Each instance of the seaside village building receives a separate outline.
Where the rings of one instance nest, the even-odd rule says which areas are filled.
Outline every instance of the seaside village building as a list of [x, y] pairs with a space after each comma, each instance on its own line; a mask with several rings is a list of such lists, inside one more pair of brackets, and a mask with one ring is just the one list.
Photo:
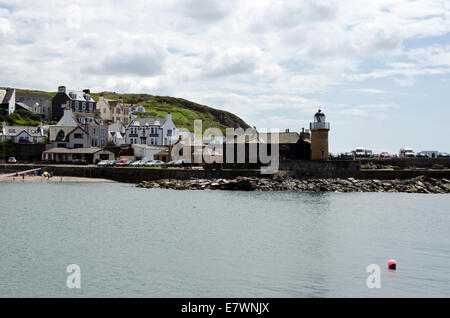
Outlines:
[[2, 124], [2, 129], [0, 133], [0, 141], [10, 140], [15, 143], [40, 143], [44, 142], [47, 135], [46, 130], [41, 122], [38, 126], [8, 126], [4, 121]]
[[49, 121], [51, 120], [52, 100], [51, 96], [45, 94], [29, 92], [16, 92], [16, 102], [24, 108], [26, 107], [32, 112], [41, 115], [44, 120]]
[[63, 115], [66, 108], [68, 105], [74, 113], [86, 113], [95, 114], [97, 104], [94, 99], [90, 96], [90, 90], [86, 89], [82, 91], [67, 90], [65, 86], [58, 86], [58, 92], [52, 100], [52, 108], [51, 117], [53, 121], [59, 121]]
[[145, 145], [152, 146], [156, 145], [163, 146], [167, 146], [173, 143], [177, 140], [176, 135], [176, 127], [172, 120], [172, 116], [169, 112], [164, 119], [164, 117], [143, 118], [135, 118], [125, 127], [125, 143], [133, 145]]
[[106, 147], [108, 138], [108, 127], [101, 118], [97, 117], [93, 112], [73, 112], [71, 106], [66, 106], [62, 117], [56, 125], [49, 126], [49, 141], [52, 145], [52, 148], [43, 152], [42, 157], [43, 161], [68, 162], [84, 161], [88, 163], [95, 163], [101, 160], [113, 160], [115, 155], [111, 152], [101, 148]]
[[110, 121], [114, 123], [117, 122], [121, 123], [123, 125], [128, 125], [130, 121], [131, 115], [130, 106], [123, 103], [123, 99], [119, 98], [118, 100], [105, 99], [103, 95], [104, 94], [100, 95], [97, 103], [97, 107], [99, 111], [101, 118], [106, 121]]

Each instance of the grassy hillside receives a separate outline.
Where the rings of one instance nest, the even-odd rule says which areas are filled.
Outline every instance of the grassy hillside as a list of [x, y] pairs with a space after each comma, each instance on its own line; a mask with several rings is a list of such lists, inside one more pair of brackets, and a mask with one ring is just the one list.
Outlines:
[[[250, 126], [240, 118], [229, 112], [216, 109], [195, 103], [182, 98], [169, 97], [165, 96], [155, 96], [147, 94], [120, 94], [113, 92], [103, 92], [105, 98], [110, 99], [117, 99], [120, 95], [123, 99], [124, 103], [143, 105], [146, 109], [145, 117], [157, 116], [164, 117], [169, 111], [172, 115], [173, 121], [177, 127], [183, 127], [193, 132], [194, 120], [199, 119], [203, 120], [203, 129], [214, 127], [220, 128], [223, 132], [227, 127], [236, 128], [241, 127], [245, 129]], [[18, 89], [17, 91], [40, 93], [46, 94], [52, 97], [57, 93], [53, 92], [34, 91]], [[91, 93], [92, 96], [97, 102], [99, 97], [100, 93]]]

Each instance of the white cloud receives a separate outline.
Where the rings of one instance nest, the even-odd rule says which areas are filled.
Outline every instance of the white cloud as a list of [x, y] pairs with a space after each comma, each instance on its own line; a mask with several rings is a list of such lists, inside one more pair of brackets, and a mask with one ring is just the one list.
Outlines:
[[[345, 90], [357, 81], [364, 87], [371, 87], [363, 81], [388, 78], [391, 84], [400, 86], [415, 85], [417, 77], [425, 75], [442, 75], [450, 72], [450, 46], [442, 43], [420, 44], [421, 40], [446, 36], [450, 31], [450, 9], [446, 0], [366, 0], [330, 1], [296, 0], [278, 1], [164, 0], [123, 2], [75, 0], [63, 5], [59, 2], [23, 0], [13, 2], [0, 0], [0, 37], [2, 41], [1, 59], [5, 62], [2, 71], [3, 86], [12, 86], [52, 90], [62, 84], [76, 88], [90, 87], [94, 89], [172, 95], [193, 99], [199, 102], [229, 110], [244, 117], [248, 122], [262, 123], [261, 118], [275, 118], [271, 112], [280, 111], [292, 114], [287, 118], [297, 118], [297, 112], [314, 111], [318, 102], [329, 104], [334, 102], [328, 93], [341, 87]], [[81, 10], [79, 27], [73, 27], [68, 21], [69, 6], [79, 6]], [[349, 106], [347, 112], [355, 114], [368, 114], [370, 108]], [[369, 88], [362, 92], [381, 95], [384, 90]], [[409, 40], [420, 43], [410, 49], [408, 45]], [[393, 109], [379, 107], [378, 112], [388, 112]]]

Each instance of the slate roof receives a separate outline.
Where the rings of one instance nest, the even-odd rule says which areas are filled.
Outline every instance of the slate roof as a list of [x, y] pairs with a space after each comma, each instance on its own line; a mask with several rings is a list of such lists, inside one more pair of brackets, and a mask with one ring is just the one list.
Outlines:
[[142, 127], [155, 125], [162, 126], [166, 122], [166, 118], [162, 117], [154, 117], [150, 118], [137, 118], [131, 121], [131, 123], [127, 126], [132, 127], [137, 127], [141, 126]]
[[72, 149], [64, 148], [59, 148], [55, 147], [42, 152], [45, 153], [49, 153], [68, 154], [94, 154], [100, 151], [109, 151], [104, 149], [96, 147], [84, 148], [76, 148]]

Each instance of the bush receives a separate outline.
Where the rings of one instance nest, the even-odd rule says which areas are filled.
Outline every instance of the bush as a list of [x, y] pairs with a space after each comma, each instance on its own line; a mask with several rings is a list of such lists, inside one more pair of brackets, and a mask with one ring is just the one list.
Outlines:
[[15, 146], [12, 140], [7, 140], [3, 142], [0, 142], [0, 158], [6, 159], [10, 157], [15, 157]]

